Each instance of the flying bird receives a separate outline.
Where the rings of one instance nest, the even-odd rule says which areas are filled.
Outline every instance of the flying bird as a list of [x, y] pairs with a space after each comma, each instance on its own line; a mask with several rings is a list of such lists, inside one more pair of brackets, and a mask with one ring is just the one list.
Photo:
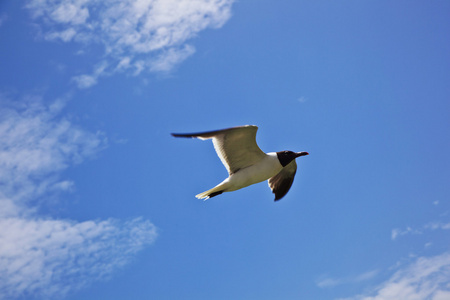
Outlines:
[[275, 201], [279, 200], [285, 196], [292, 185], [297, 168], [295, 159], [298, 157], [308, 155], [308, 152], [299, 152], [285, 151], [264, 153], [258, 146], [256, 142], [256, 134], [258, 127], [253, 125], [247, 125], [207, 132], [184, 134], [172, 133], [173, 137], [198, 138], [202, 140], [212, 139], [215, 150], [229, 174], [229, 177], [213, 188], [195, 196], [200, 199], [208, 199], [226, 192], [235, 191], [253, 184], [267, 180], [270, 188], [275, 195]]

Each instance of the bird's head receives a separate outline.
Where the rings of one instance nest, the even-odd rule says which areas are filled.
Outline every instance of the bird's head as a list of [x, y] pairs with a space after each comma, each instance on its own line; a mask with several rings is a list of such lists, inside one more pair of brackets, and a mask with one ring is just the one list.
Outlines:
[[284, 167], [287, 165], [293, 160], [298, 157], [308, 155], [310, 154], [307, 152], [302, 152], [284, 151], [279, 151], [281, 152], [276, 152], [277, 154], [277, 156], [282, 166]]

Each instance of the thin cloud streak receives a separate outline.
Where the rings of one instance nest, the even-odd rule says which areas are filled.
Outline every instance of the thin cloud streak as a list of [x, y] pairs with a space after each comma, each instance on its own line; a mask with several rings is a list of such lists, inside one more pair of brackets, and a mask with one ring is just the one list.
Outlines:
[[450, 230], [450, 223], [438, 222], [430, 222], [422, 227], [422, 229], [414, 229], [410, 227], [408, 227], [404, 230], [402, 230], [398, 228], [393, 229], [391, 232], [391, 238], [392, 240], [396, 240], [399, 236], [401, 236], [409, 234], [422, 234], [427, 230], [432, 230], [430, 231], [439, 230]]
[[372, 279], [373, 278], [378, 275], [379, 271], [377, 270], [372, 270], [352, 277], [338, 278], [323, 277], [323, 278], [317, 281], [317, 286], [321, 288], [331, 288], [339, 285], [356, 283]]
[[0, 299], [9, 299], [26, 296], [47, 298], [52, 297], [60, 298], [69, 292], [83, 287], [95, 280], [107, 279], [113, 271], [123, 266], [133, 258], [134, 254], [153, 242], [157, 236], [157, 229], [151, 222], [137, 218], [125, 222], [111, 219], [79, 222], [73, 220], [59, 219], [40, 216], [37, 212], [39, 205], [50, 197], [54, 197], [73, 188], [74, 182], [60, 179], [59, 173], [73, 164], [79, 163], [106, 147], [106, 140], [102, 133], [90, 133], [72, 124], [68, 119], [59, 117], [66, 101], [59, 100], [50, 105], [43, 105], [40, 97], [27, 97], [18, 101], [12, 101], [0, 95], [0, 180]]
[[400, 269], [373, 291], [367, 294], [358, 295], [354, 297], [346, 298], [340, 300], [375, 300], [420, 299], [442, 300], [446, 299], [450, 299], [450, 287], [448, 284], [448, 278], [450, 278], [450, 251], [445, 253], [431, 257], [420, 257], [411, 264]]
[[196, 36], [199, 32], [209, 28], [221, 28], [231, 16], [231, 6], [235, 0], [127, 0], [123, 1], [75, 0], [62, 0], [58, 1], [42, 0], [29, 0], [27, 6], [35, 21], [39, 21], [42, 29], [44, 39], [51, 41], [76, 42], [84, 44], [100, 44], [104, 45], [107, 67], [100, 70], [96, 69], [92, 74], [84, 74], [73, 77], [79, 88], [87, 88], [96, 84], [98, 78], [125, 71], [134, 76], [138, 75], [144, 70], [151, 72], [168, 72], [195, 52], [195, 47], [185, 43]]

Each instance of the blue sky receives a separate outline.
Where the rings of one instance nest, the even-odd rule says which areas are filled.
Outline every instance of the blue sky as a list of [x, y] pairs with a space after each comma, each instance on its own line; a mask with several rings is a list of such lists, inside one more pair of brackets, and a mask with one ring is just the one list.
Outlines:
[[[309, 1], [156, 0], [148, 1], [46, 0], [4, 1], [0, 5], [0, 296], [5, 299], [450, 299], [450, 186], [450, 84], [450, 3], [446, 1]], [[257, 143], [265, 152], [285, 150], [308, 151], [311, 155], [297, 159], [299, 167], [294, 184], [285, 198], [275, 203], [266, 182], [204, 201], [193, 196], [220, 183], [227, 175], [209, 141], [174, 139], [169, 133], [211, 130], [247, 124], [258, 125]]]

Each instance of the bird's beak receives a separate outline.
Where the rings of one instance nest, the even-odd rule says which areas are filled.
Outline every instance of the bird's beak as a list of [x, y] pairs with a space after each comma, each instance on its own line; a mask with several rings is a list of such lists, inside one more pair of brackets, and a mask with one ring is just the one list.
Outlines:
[[296, 155], [296, 157], [305, 156], [305, 155], [309, 155], [309, 153], [307, 152], [297, 152]]

